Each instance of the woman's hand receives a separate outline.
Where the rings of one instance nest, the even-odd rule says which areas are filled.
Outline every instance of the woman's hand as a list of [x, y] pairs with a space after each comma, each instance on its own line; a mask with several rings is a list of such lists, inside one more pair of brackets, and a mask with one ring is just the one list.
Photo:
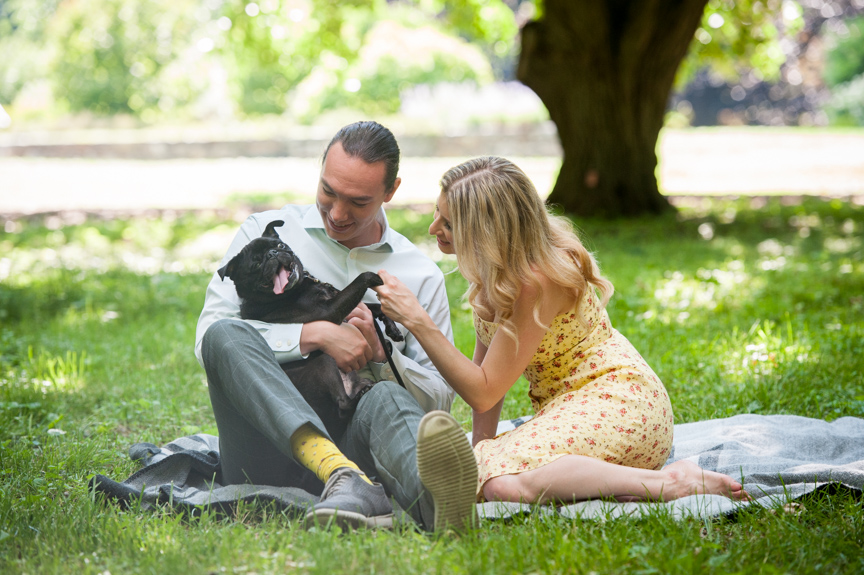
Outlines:
[[371, 288], [376, 291], [384, 313], [391, 319], [401, 324], [410, 330], [412, 325], [427, 316], [426, 312], [420, 304], [415, 295], [397, 278], [384, 270], [377, 272], [384, 282], [381, 286]]

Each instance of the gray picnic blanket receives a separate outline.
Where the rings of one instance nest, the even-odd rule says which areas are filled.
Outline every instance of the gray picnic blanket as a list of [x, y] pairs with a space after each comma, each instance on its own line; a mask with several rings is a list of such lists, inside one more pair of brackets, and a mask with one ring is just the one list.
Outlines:
[[[570, 518], [580, 517], [602, 519], [658, 513], [664, 513], [673, 518], [730, 516], [747, 506], [781, 507], [817, 490], [837, 487], [860, 492], [864, 487], [864, 418], [844, 417], [831, 422], [798, 416], [745, 414], [732, 417], [675, 425], [672, 454], [666, 464], [687, 459], [705, 469], [729, 475], [741, 481], [753, 499], [747, 502], [737, 502], [721, 496], [695, 495], [664, 503], [623, 503], [595, 500], [558, 507], [489, 502], [478, 505], [478, 515], [484, 519], [507, 519], [524, 514], [555, 514]], [[120, 483], [98, 474], [91, 479], [91, 488], [123, 504], [149, 509], [162, 504], [197, 514], [206, 509], [229, 510], [242, 500], [271, 502], [289, 514], [301, 515], [319, 498], [301, 489], [245, 485], [224, 485], [220, 484], [218, 438], [210, 435], [199, 434], [178, 439], [162, 447], [144, 443], [134, 444], [129, 457], [144, 464], [141, 469]], [[499, 432], [510, 430], [531, 418], [527, 417], [501, 422]]]

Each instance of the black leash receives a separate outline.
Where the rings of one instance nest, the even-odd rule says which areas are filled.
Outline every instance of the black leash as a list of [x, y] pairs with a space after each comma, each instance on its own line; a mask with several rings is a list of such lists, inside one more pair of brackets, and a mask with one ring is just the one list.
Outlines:
[[397, 381], [403, 388], [407, 389], [392, 359], [392, 343], [388, 340], [385, 339], [377, 320], [373, 316], [373, 323], [379, 340], [385, 352], [386, 357], [389, 364]]

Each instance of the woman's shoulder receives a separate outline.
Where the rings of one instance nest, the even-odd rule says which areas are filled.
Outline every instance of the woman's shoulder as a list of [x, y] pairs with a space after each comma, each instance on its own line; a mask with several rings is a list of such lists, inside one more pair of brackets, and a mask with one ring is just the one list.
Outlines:
[[518, 286], [518, 292], [511, 311], [496, 309], [489, 299], [485, 289], [481, 289], [474, 300], [473, 313], [481, 320], [487, 323], [495, 323], [502, 314], [511, 315], [521, 309], [532, 318], [536, 307], [539, 302], [541, 306], [541, 314], [550, 318], [572, 311], [576, 305], [576, 295], [572, 289], [561, 285], [555, 282], [539, 269], [532, 266], [532, 279], [527, 279]]
[[532, 309], [536, 304], [541, 298], [543, 307], [548, 306], [555, 316], [571, 311], [576, 303], [576, 296], [572, 289], [561, 285], [553, 281], [540, 269], [532, 269], [536, 283], [528, 281], [523, 284], [520, 295], [520, 299], [524, 298], [526, 304], [530, 302]]

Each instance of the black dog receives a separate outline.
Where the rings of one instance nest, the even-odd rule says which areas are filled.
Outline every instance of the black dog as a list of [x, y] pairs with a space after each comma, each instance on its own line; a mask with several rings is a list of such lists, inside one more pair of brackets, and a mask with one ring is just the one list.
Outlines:
[[[339, 324], [358, 305], [369, 288], [384, 284], [379, 275], [371, 272], [363, 272], [342, 291], [311, 276], [290, 248], [279, 237], [274, 229], [285, 224], [282, 220], [269, 222], [260, 238], [254, 239], [217, 272], [221, 278], [229, 277], [234, 281], [237, 294], [241, 299], [240, 314], [242, 318], [265, 321], [271, 323], [306, 323], [314, 321], [328, 321]], [[316, 351], [306, 359], [283, 364], [282, 368], [307, 402], [319, 416], [333, 439], [337, 442], [347, 427], [347, 421], [362, 396], [374, 383], [359, 376], [357, 372], [343, 373], [337, 366], [332, 357]], [[387, 335], [395, 341], [402, 341], [403, 337], [395, 323], [384, 315], [378, 304], [367, 304], [375, 317], [384, 323]]]

